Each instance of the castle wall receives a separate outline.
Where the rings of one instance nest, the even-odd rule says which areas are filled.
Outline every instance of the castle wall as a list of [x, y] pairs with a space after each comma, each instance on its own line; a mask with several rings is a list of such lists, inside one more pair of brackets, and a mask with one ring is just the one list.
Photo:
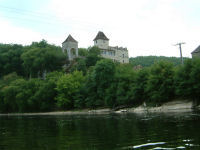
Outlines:
[[[62, 44], [62, 48], [63, 52], [68, 54], [68, 56], [69, 60], [73, 60], [73, 58], [78, 57], [78, 43], [67, 41], [69, 42], [66, 42]], [[75, 50], [75, 54], [72, 53], [73, 48]]]
[[116, 51], [116, 60], [121, 63], [129, 63], [129, 59], [128, 52], [127, 50], [119, 49], [117, 50]]
[[200, 52], [195, 52], [197, 53], [192, 53], [192, 58], [198, 58], [196, 57], [200, 58]]
[[101, 49], [108, 49], [109, 45], [109, 41], [107, 40], [99, 39], [94, 41], [94, 46], [96, 46], [100, 48]]
[[122, 63], [129, 63], [129, 61], [128, 50], [126, 48], [116, 47], [108, 47], [108, 49], [102, 49], [101, 52], [101, 56], [105, 58], [112, 59], [114, 61], [116, 61]]

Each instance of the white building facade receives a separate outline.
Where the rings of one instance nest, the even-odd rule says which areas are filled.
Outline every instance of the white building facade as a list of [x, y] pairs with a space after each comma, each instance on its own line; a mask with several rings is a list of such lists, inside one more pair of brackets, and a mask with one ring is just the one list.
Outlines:
[[127, 48], [120, 47], [116, 46], [115, 47], [109, 46], [109, 40], [105, 35], [103, 32], [99, 31], [97, 35], [93, 41], [94, 41], [94, 46], [96, 46], [101, 49], [101, 56], [105, 58], [111, 59], [115, 62], [125, 63], [129, 63], [129, 57]]
[[[129, 57], [127, 48], [120, 47], [116, 46], [115, 47], [109, 46], [109, 40], [105, 35], [103, 32], [99, 31], [97, 35], [93, 41], [94, 41], [94, 46], [97, 46], [101, 51], [101, 56], [105, 58], [111, 59], [115, 62], [125, 63], [129, 63]], [[72, 61], [74, 58], [78, 57], [78, 42], [70, 35], [69, 35], [66, 40], [62, 43], [62, 48], [63, 52], [67, 53], [69, 61]]]

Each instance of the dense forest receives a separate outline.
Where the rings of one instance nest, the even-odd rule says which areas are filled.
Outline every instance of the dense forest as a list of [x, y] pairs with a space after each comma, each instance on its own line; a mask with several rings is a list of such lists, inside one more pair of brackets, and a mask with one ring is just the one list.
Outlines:
[[[143, 67], [149, 67], [154, 64], [161, 61], [166, 61], [170, 62], [174, 65], [176, 66], [181, 64], [181, 59], [176, 57], [172, 57], [158, 56], [137, 56], [139, 57], [130, 58], [129, 60], [131, 64], [135, 66], [140, 65]], [[185, 61], [190, 58], [184, 57], [183, 60]]]
[[14, 44], [0, 44], [0, 113], [17, 112], [35, 112], [91, 108], [100, 108], [104, 107], [115, 108], [123, 106], [129, 107], [139, 105], [145, 102], [149, 104], [159, 105], [165, 102], [173, 100], [178, 98], [183, 99], [190, 99], [199, 102], [200, 100], [200, 59], [189, 59], [185, 60], [184, 65], [175, 65], [169, 61], [162, 61], [158, 58], [159, 61], [155, 61], [156, 57], [154, 57], [154, 61], [148, 64], [151, 67], [134, 68], [135, 65], [148, 66], [147, 63], [141, 64], [132, 58], [130, 60], [131, 64], [122, 64], [100, 57], [100, 50], [96, 47], [89, 47], [88, 49], [80, 48], [79, 53], [80, 57], [70, 63], [67, 59], [67, 55], [63, 53], [60, 47], [49, 44], [44, 39], [40, 42], [33, 42], [31, 45], [25, 46]]

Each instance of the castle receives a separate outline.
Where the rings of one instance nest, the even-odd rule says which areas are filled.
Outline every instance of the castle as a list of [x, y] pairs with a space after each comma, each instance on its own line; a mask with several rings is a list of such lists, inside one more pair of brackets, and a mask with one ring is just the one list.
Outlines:
[[[109, 40], [105, 35], [103, 32], [99, 31], [97, 35], [96, 36], [93, 41], [94, 41], [94, 46], [96, 46], [100, 48], [101, 50], [101, 56], [105, 58], [111, 59], [115, 62], [125, 63], [129, 63], [129, 59], [128, 52], [127, 48], [120, 47], [116, 46], [115, 47], [109, 46]], [[68, 56], [68, 58], [70, 61], [77, 57], [78, 57], [78, 42], [70, 35], [69, 35], [66, 40], [62, 43], [62, 48], [63, 52], [67, 52]]]

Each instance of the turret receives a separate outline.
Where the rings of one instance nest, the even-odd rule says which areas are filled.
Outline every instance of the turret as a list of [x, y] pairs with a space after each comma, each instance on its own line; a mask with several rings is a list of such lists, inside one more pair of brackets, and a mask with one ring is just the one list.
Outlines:
[[108, 49], [109, 45], [109, 40], [105, 35], [103, 32], [99, 31], [97, 35], [93, 41], [94, 41], [94, 46], [96, 46], [102, 49]]
[[66, 40], [62, 43], [62, 48], [63, 52], [68, 54], [68, 58], [70, 61], [74, 59], [76, 57], [78, 57], [78, 43], [69, 33], [69, 35]]

